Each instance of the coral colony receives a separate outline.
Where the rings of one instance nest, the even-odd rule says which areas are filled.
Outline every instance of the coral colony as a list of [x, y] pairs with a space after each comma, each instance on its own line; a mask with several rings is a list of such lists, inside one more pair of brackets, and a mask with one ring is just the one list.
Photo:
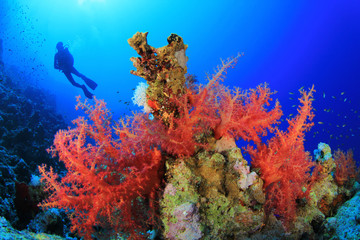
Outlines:
[[[209, 77], [206, 85], [196, 85], [192, 75], [187, 75], [187, 57], [185, 53], [188, 46], [183, 43], [183, 39], [174, 33], [168, 37], [168, 45], [160, 48], [155, 48], [147, 44], [147, 33], [137, 33], [127, 41], [141, 57], [131, 57], [135, 69], [131, 73], [146, 80], [135, 92], [133, 101], [144, 108], [144, 112], [136, 113], [113, 124], [112, 117], [104, 101], [96, 99], [94, 104], [78, 99], [77, 108], [83, 109], [88, 116], [75, 119], [73, 127], [57, 132], [53, 145], [48, 151], [65, 164], [68, 172], [62, 179], [51, 169], [47, 170], [45, 165], [39, 167], [42, 176], [41, 181], [46, 183], [47, 189], [51, 194], [47, 200], [40, 205], [44, 208], [58, 207], [67, 210], [72, 223], [72, 231], [88, 240], [100, 232], [113, 236], [135, 239], [146, 239], [157, 235], [167, 239], [241, 239], [251, 236], [299, 239], [303, 236], [314, 236], [318, 224], [333, 214], [333, 209], [346, 200], [354, 182], [355, 168], [351, 153], [336, 152], [333, 156], [328, 145], [321, 143], [315, 153], [316, 159], [312, 160], [309, 153], [304, 150], [305, 133], [312, 126], [313, 112], [312, 105], [314, 86], [307, 91], [301, 90], [297, 115], [287, 121], [289, 126], [285, 131], [279, 128], [280, 120], [283, 115], [280, 103], [272, 99], [273, 93], [265, 83], [255, 89], [243, 90], [237, 88], [231, 89], [222, 84], [228, 69], [234, 67], [241, 55], [222, 62], [215, 73]], [[241, 139], [250, 144], [241, 151], [236, 145], [235, 141]], [[247, 152], [251, 159], [251, 165], [242, 157], [242, 151]]]

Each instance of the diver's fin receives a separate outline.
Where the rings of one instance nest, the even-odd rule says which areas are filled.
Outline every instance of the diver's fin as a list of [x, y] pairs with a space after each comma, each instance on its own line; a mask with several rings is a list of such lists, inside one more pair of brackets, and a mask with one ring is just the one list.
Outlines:
[[92, 99], [93, 98], [93, 94], [90, 92], [88, 90], [85, 85], [82, 85], [82, 88], [86, 97], [90, 99]]
[[88, 86], [93, 90], [95, 90], [97, 86], [97, 83], [92, 80], [88, 78], [84, 77], [83, 79], [85, 82], [87, 86]]

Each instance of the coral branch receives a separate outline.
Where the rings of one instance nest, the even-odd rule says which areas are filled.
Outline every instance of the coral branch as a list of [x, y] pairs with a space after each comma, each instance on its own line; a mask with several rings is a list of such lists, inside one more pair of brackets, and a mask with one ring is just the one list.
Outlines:
[[221, 120], [219, 125], [215, 129], [215, 138], [218, 139], [224, 136], [229, 135], [236, 139], [240, 138], [249, 141], [253, 140], [256, 144], [260, 142], [260, 136], [265, 136], [268, 131], [274, 131], [273, 125], [277, 124], [282, 114], [280, 106], [276, 101], [274, 108], [269, 111], [264, 106], [269, 106], [272, 99], [270, 97], [272, 94], [266, 84], [263, 86], [259, 86], [256, 90], [252, 89], [247, 92], [242, 92], [237, 88], [231, 93], [227, 88], [220, 86], [216, 88], [220, 90], [216, 93], [219, 100], [218, 113]]

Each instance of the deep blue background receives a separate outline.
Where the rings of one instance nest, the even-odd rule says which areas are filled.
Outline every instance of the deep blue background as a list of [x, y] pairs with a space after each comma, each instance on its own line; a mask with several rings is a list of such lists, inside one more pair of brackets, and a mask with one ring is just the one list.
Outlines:
[[329, 143], [333, 149], [353, 149], [357, 160], [360, 155], [360, 97], [359, 93], [360, 67], [360, 1], [232, 1], [228, 0], [210, 1], [84, 0], [1, 0], [0, 5], [0, 36], [4, 41], [4, 58], [8, 71], [13, 65], [26, 76], [25, 82], [43, 87], [56, 95], [59, 110], [69, 121], [77, 116], [74, 108], [76, 95], [82, 95], [82, 91], [71, 86], [63, 74], [53, 69], [53, 59], [56, 42], [61, 41], [67, 44], [75, 58], [75, 67], [82, 73], [98, 82], [99, 86], [95, 92], [96, 97], [105, 100], [116, 116], [138, 109], [132, 104], [123, 104], [131, 101], [133, 90], [141, 79], [128, 73], [134, 68], [128, 58], [137, 54], [126, 42], [137, 31], [149, 31], [148, 40], [153, 47], [160, 47], [167, 44], [166, 38], [172, 33], [180, 34], [188, 46], [188, 72], [197, 75], [201, 82], [205, 82], [205, 72], [212, 73], [214, 68], [220, 64], [220, 59], [234, 56], [239, 52], [245, 52], [236, 67], [230, 70], [225, 84], [246, 89], [264, 82], [270, 83], [270, 88], [278, 92], [275, 96], [282, 104], [285, 116], [296, 113], [298, 89], [302, 87], [308, 88], [315, 84], [316, 91], [314, 106], [316, 110], [315, 125], [306, 136], [306, 149], [312, 151], [320, 141]]

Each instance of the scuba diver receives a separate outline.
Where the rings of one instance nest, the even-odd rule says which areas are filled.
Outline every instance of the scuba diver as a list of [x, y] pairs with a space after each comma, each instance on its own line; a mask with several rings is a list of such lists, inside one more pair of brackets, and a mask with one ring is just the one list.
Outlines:
[[62, 42], [58, 42], [56, 46], [56, 47], [58, 51], [55, 55], [54, 60], [54, 67], [55, 69], [59, 69], [59, 71], [62, 71], [73, 86], [83, 89], [84, 93], [87, 98], [91, 99], [93, 98], [93, 94], [88, 90], [84, 84], [80, 85], [79, 83], [75, 82], [72, 73], [79, 77], [83, 79], [87, 86], [91, 88], [93, 91], [97, 87], [97, 83], [80, 73], [75, 69], [73, 65], [74, 63], [74, 59], [66, 46], [65, 48]]

